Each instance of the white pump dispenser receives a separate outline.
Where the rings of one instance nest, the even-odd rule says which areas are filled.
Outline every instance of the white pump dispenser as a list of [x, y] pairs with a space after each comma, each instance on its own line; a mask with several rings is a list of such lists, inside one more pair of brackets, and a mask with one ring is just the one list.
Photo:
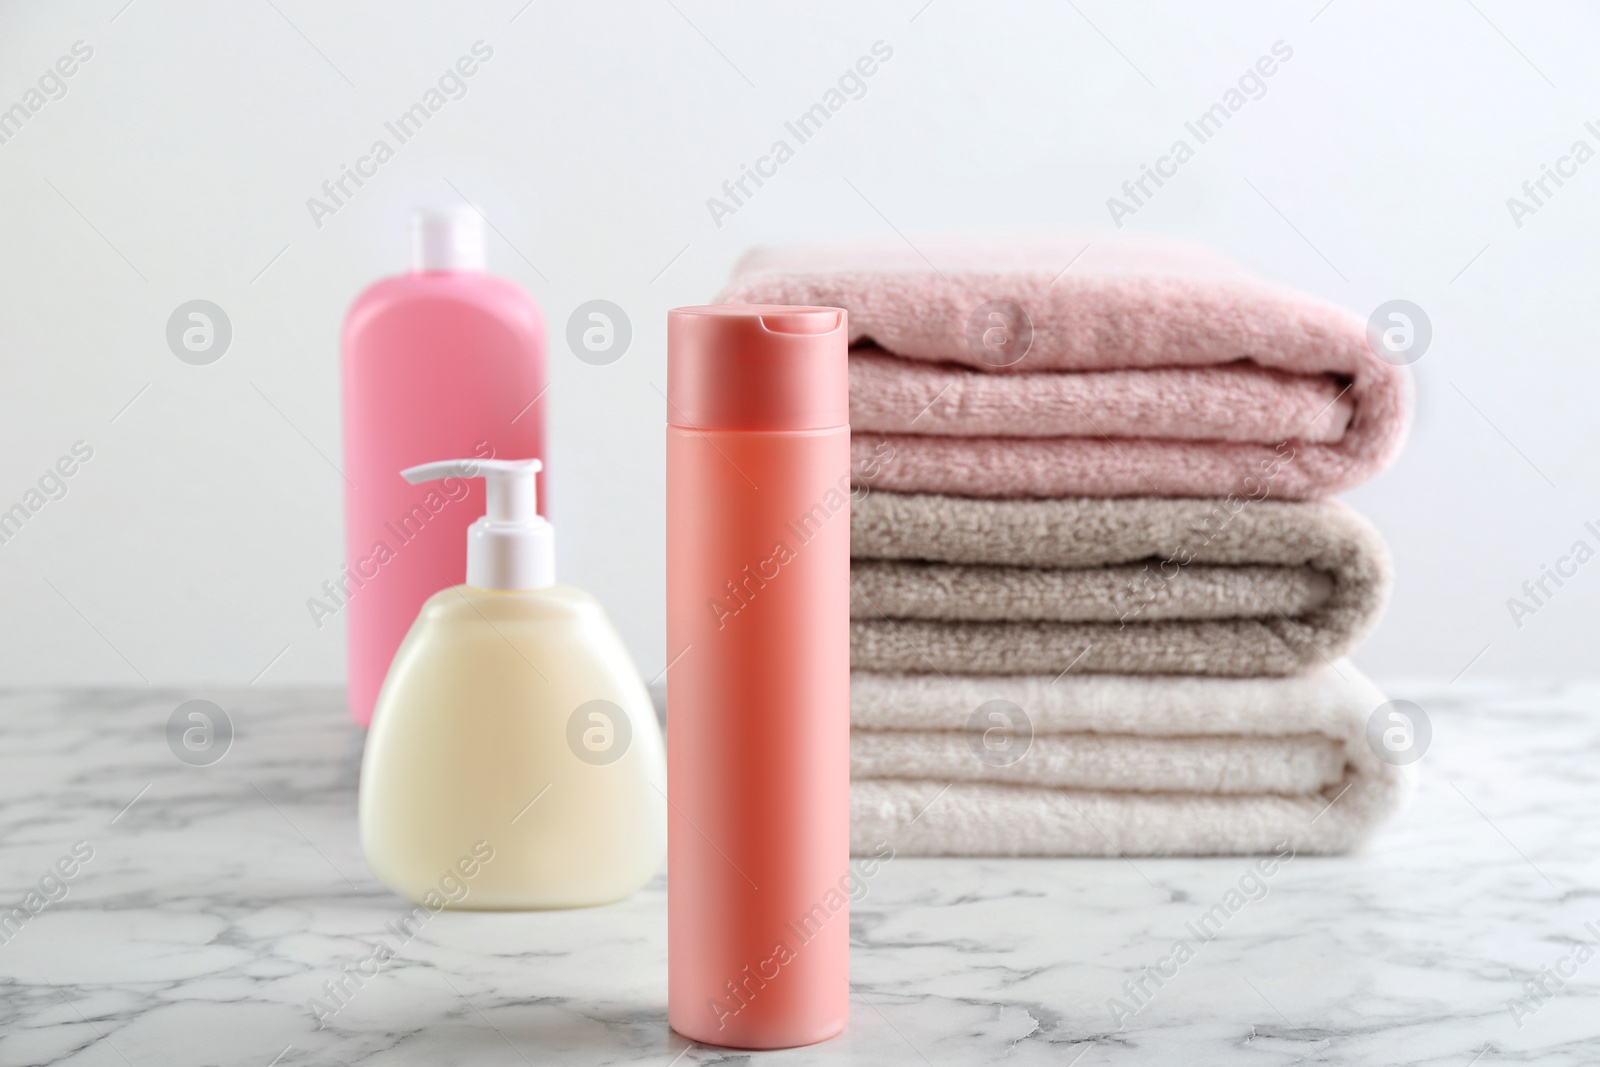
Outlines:
[[437, 591], [426, 601], [392, 660], [374, 710], [360, 777], [359, 815], [363, 850], [375, 876], [426, 909], [560, 908], [608, 903], [631, 894], [659, 871], [666, 849], [666, 771], [661, 730], [643, 681], [600, 603], [583, 591], [554, 581], [553, 528], [535, 512], [538, 460], [469, 459], [423, 464], [400, 472], [409, 481], [484, 477], [487, 513], [469, 527], [465, 583]]
[[447, 478], [485, 478], [486, 488], [486, 514], [471, 524], [468, 533], [466, 584], [482, 589], [520, 591], [539, 589], [554, 584], [554, 537], [552, 524], [537, 514], [536, 475], [543, 468], [539, 459], [512, 460], [468, 459], [425, 463], [400, 472], [412, 484]]

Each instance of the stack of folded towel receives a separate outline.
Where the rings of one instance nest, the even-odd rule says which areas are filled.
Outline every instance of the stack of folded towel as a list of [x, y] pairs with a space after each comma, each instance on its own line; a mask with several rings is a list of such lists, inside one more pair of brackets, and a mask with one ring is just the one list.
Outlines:
[[1391, 461], [1405, 437], [1411, 405], [1409, 377], [1370, 351], [1361, 319], [1309, 296], [1263, 282], [1209, 251], [1150, 239], [1040, 238], [869, 242], [755, 251], [740, 264], [723, 301], [838, 306], [850, 311], [852, 444], [857, 490], [852, 511], [852, 842], [861, 851], [887, 840], [901, 854], [1032, 855], [1213, 854], [1269, 851], [1285, 840], [1302, 852], [1347, 850], [1402, 800], [1406, 775], [1367, 746], [1365, 723], [1385, 698], [1342, 657], [1372, 629], [1389, 595], [1389, 556], [1374, 528], [1344, 505], [1323, 498], [1370, 478]]

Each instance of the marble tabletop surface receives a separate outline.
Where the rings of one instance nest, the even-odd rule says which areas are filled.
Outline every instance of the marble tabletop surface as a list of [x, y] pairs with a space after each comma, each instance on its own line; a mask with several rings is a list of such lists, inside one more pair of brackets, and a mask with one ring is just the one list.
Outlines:
[[[1247, 871], [1246, 859], [1023, 860], [896, 859], [881, 869], [852, 913], [852, 1019], [844, 1036], [814, 1047], [753, 1056], [686, 1043], [666, 1026], [665, 883], [661, 876], [630, 900], [606, 908], [555, 913], [440, 913], [319, 1029], [306, 1004], [408, 909], [366, 871], [356, 833], [354, 788], [362, 738], [331, 691], [13, 692], [0, 696], [0, 913], [25, 904], [26, 920], [0, 928], [0, 1064], [173, 1065], [426, 1064], [681, 1064], [757, 1060], [765, 1063], [1054, 1064], [1596, 1064], [1600, 1050], [1600, 689], [1464, 685], [1396, 690], [1428, 710], [1434, 731], [1413, 805], [1352, 857], [1295, 859], [1272, 876], [1267, 895], [1241, 911], [1127, 1017], [1113, 1012], [1115, 999]], [[171, 712], [194, 697], [225, 708], [235, 732], [225, 757], [204, 767], [179, 761], [165, 739]]]

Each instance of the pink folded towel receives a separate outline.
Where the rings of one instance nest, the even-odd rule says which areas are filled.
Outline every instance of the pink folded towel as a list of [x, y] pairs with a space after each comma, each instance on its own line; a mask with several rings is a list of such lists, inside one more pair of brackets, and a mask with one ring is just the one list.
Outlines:
[[1267, 369], [1245, 361], [1205, 368], [1167, 368], [1060, 373], [988, 374], [952, 365], [895, 357], [871, 346], [851, 352], [849, 371], [851, 427], [858, 432], [954, 436], [1162, 438], [1275, 444], [1288, 439], [1324, 443], [1340, 442], [1355, 412], [1342, 383], [1333, 375], [1312, 376]]
[[[1310, 499], [1350, 488], [1383, 470], [1403, 444], [1411, 411], [1411, 378], [1370, 350], [1361, 318], [1324, 301], [1256, 278], [1217, 253], [1175, 242], [1124, 236], [1033, 235], [1022, 237], [894, 239], [755, 250], [741, 261], [721, 301], [836, 305], [849, 310], [852, 341], [860, 345], [852, 370], [853, 445], [858, 463], [892, 453], [893, 461], [874, 463], [874, 488], [992, 497], [1252, 494], [1250, 483], [1268, 474], [1270, 496]], [[987, 322], [1003, 321], [1013, 342], [1000, 359], [980, 341]], [[988, 304], [1022, 308], [993, 320]]]

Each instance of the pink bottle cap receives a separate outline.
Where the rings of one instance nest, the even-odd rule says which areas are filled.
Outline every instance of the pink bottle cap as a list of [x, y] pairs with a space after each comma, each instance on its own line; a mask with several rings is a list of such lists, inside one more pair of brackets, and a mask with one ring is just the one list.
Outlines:
[[668, 420], [671, 425], [704, 430], [784, 431], [834, 428], [848, 424], [847, 312], [837, 308], [773, 305], [722, 305], [678, 308], [668, 312]]

